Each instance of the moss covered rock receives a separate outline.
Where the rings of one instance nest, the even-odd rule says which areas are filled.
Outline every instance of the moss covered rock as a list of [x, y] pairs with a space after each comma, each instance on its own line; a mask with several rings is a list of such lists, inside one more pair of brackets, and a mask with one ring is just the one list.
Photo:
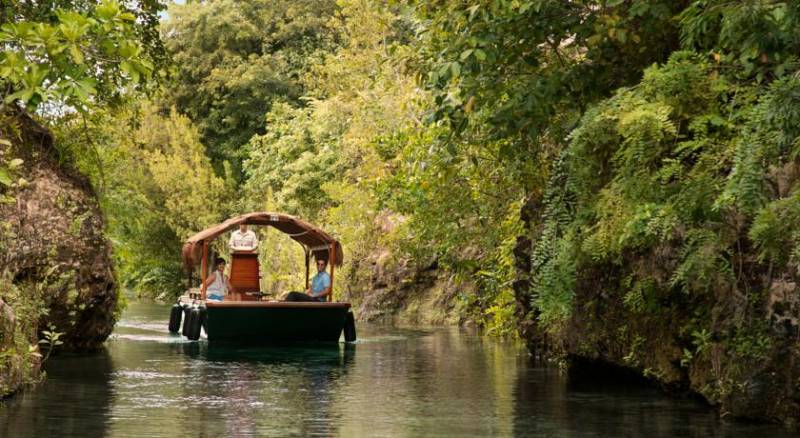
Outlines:
[[[103, 234], [103, 220], [95, 193], [86, 179], [59, 161], [53, 142], [53, 135], [24, 112], [3, 114], [4, 121], [0, 135], [11, 143], [1, 145], [4, 156], [23, 160], [23, 164], [14, 169], [13, 179], [21, 178], [7, 194], [10, 200], [0, 205], [3, 229], [0, 256], [5, 287], [0, 292], [9, 316], [15, 314], [13, 325], [4, 315], [3, 342], [14, 343], [19, 341], [15, 336], [31, 337], [25, 341], [36, 346], [36, 337], [40, 330], [48, 328], [63, 333], [64, 346], [69, 349], [82, 350], [97, 348], [110, 334], [116, 319], [118, 293], [111, 262], [110, 246]], [[14, 329], [11, 325], [22, 326], [24, 330]], [[6, 370], [13, 368], [7, 360]], [[17, 383], [24, 383], [16, 376]]]
[[474, 290], [474, 286], [457, 280], [455, 275], [439, 268], [436, 262], [427, 263], [427, 266], [417, 266], [406, 258], [396, 258], [385, 248], [370, 253], [367, 258], [357, 261], [351, 270], [351, 274], [345, 279], [346, 299], [351, 300], [358, 305], [357, 316], [362, 321], [389, 321], [407, 324], [463, 324], [467, 322], [464, 301], [459, 299], [459, 293], [465, 293], [466, 289]]

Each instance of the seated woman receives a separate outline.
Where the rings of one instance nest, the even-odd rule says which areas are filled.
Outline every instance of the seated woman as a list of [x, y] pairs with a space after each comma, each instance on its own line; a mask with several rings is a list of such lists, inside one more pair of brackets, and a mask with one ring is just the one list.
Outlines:
[[222, 258], [217, 258], [215, 261], [215, 268], [214, 272], [210, 274], [201, 288], [201, 291], [205, 290], [207, 300], [218, 301], [223, 301], [224, 297], [228, 292], [233, 290], [228, 277], [223, 273], [227, 262]]

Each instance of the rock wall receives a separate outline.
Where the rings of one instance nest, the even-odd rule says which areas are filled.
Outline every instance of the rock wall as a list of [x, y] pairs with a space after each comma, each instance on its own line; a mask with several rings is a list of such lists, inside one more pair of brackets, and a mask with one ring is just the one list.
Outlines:
[[[103, 235], [103, 220], [94, 191], [86, 178], [59, 161], [52, 134], [24, 112], [3, 114], [5, 123], [0, 129], [3, 138], [11, 140], [11, 146], [3, 145], [4, 155], [25, 160], [16, 173], [28, 182], [13, 190], [13, 202], [0, 205], [0, 221], [3, 225], [0, 259], [3, 278], [7, 286], [0, 294], [10, 315], [16, 313], [15, 324], [27, 325], [27, 332], [35, 333], [48, 328], [63, 333], [64, 348], [76, 350], [96, 349], [110, 334], [116, 320], [118, 293], [111, 262], [110, 245]], [[5, 329], [3, 333], [7, 341], [12, 333]]]
[[403, 258], [396, 260], [388, 250], [382, 249], [376, 251], [354, 265], [350, 271], [354, 274], [346, 279], [348, 298], [357, 303], [356, 317], [361, 321], [386, 321], [404, 324], [427, 325], [454, 324], [464, 324], [469, 322], [463, 303], [459, 298], [459, 293], [466, 292], [468, 296], [474, 287], [456, 280], [455, 276], [439, 268], [435, 260], [422, 267], [415, 265], [409, 259]]
[[[699, 302], [687, 304], [678, 300], [659, 303], [664, 309], [656, 316], [632, 315], [619, 297], [613, 293], [597, 293], [604, 283], [594, 275], [603, 275], [596, 272], [583, 276], [576, 305], [578, 309], [563, 330], [563, 337], [555, 339], [558, 346], [566, 354], [580, 359], [612, 364], [635, 370], [659, 383], [669, 391], [700, 393], [710, 404], [718, 407], [722, 416], [754, 420], [781, 422], [793, 427], [800, 423], [800, 341], [796, 316], [800, 313], [795, 285], [779, 281], [773, 283], [771, 297], [760, 303], [740, 302], [730, 289], [718, 291], [715, 302]], [[700, 309], [709, 309], [708, 316], [712, 321], [712, 329], [706, 332], [687, 332], [685, 328], [691, 324], [691, 319], [707, 314]]]
[[[578, 270], [570, 317], [561, 327], [546, 329], [537, 325], [534, 307], [535, 291], [519, 291], [517, 298], [524, 303], [520, 332], [534, 353], [551, 354], [566, 358], [577, 374], [592, 373], [592, 368], [606, 369], [609, 365], [651, 379], [669, 392], [698, 394], [718, 409], [722, 417], [775, 422], [794, 428], [800, 426], [800, 293], [792, 272], [762, 265], [753, 253], [742, 262], [740, 284], [718, 283], [710, 293], [691, 295], [674, 288], [653, 288], [639, 310], [626, 301], [620, 286], [631, 272], [646, 273], [656, 285], [670, 283], [670, 277], [680, 262], [679, 249], [665, 244], [652, 250], [627, 254], [623, 264], [587, 264]], [[529, 260], [530, 254], [522, 249], [517, 256], [523, 264]], [[698, 325], [710, 327], [701, 331], [689, 329]], [[609, 378], [606, 373], [597, 378]]]

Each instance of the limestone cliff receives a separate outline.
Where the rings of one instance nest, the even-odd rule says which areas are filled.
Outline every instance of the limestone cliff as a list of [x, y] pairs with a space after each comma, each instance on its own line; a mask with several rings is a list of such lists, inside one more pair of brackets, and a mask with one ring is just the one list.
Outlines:
[[434, 261], [423, 267], [416, 266], [409, 259], [403, 258], [395, 261], [387, 250], [383, 249], [370, 255], [352, 270], [359, 276], [348, 279], [347, 286], [350, 290], [368, 291], [368, 293], [349, 294], [351, 298], [358, 303], [357, 316], [360, 320], [371, 321], [389, 321], [405, 324], [429, 325], [448, 324], [465, 324], [468, 317], [465, 313], [465, 304], [459, 300], [459, 293], [465, 294], [470, 285], [457, 281], [455, 276], [439, 268]]
[[[667, 287], [653, 287], [642, 302], [633, 303], [620, 286], [634, 272], [646, 275], [654, 285], [669, 285], [671, 276], [680, 262], [680, 249], [665, 243], [648, 251], [628, 252], [621, 264], [586, 263], [577, 273], [570, 318], [558, 327], [545, 328], [539, 323], [535, 306], [535, 287], [517, 289], [521, 323], [520, 332], [533, 352], [566, 357], [579, 374], [591, 373], [593, 368], [607, 370], [609, 365], [647, 377], [671, 392], [698, 394], [718, 408], [722, 417], [778, 422], [794, 428], [800, 424], [800, 289], [795, 281], [796, 272], [789, 267], [766, 266], [744, 242], [742, 247], [746, 255], [739, 266], [739, 284], [718, 282], [708, 294], [690, 294]], [[530, 266], [532, 244], [540, 234], [534, 223], [518, 247], [517, 257], [519, 266]], [[527, 217], [535, 217], [535, 212], [526, 210]], [[700, 330], [694, 328], [699, 325], [708, 327]]]
[[[86, 179], [59, 160], [52, 134], [24, 112], [4, 113], [0, 136], [11, 143], [0, 145], [4, 156], [23, 160], [23, 164], [15, 170], [15, 177], [22, 177], [26, 181], [7, 193], [12, 200], [0, 205], [0, 221], [3, 230], [0, 242], [0, 263], [3, 288], [0, 292], [3, 318], [1, 344], [20, 344], [20, 336], [30, 337], [22, 343], [36, 344], [37, 333], [47, 328], [64, 333], [64, 348], [80, 350], [97, 348], [108, 336], [115, 324], [118, 293], [111, 262], [110, 246], [103, 234], [103, 220], [95, 193]], [[9, 374], [12, 368], [7, 360], [4, 365], [5, 391], [13, 390], [15, 377]], [[25, 361], [36, 369], [35, 359]]]

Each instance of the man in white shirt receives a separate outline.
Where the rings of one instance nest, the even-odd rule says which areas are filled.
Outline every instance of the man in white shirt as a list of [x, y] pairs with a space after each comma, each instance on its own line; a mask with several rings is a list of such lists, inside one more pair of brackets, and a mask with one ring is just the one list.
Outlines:
[[229, 246], [232, 251], [238, 251], [253, 252], [257, 249], [258, 243], [256, 235], [252, 230], [248, 230], [247, 225], [243, 224], [239, 224], [239, 230], [234, 231], [230, 237]]

